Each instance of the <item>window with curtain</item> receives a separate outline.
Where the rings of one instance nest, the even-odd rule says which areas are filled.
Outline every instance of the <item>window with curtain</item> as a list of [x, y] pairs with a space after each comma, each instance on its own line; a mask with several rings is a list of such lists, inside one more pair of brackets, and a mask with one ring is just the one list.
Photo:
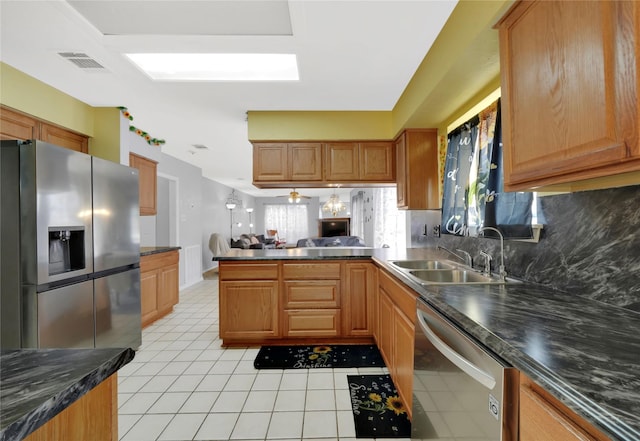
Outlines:
[[[443, 232], [456, 235], [474, 234], [480, 228], [490, 226], [500, 229], [505, 237], [516, 238], [532, 238], [532, 213], [533, 193], [503, 192], [502, 134], [500, 112], [500, 99], [473, 118], [454, 130], [449, 134], [445, 168], [442, 213], [442, 226]], [[486, 236], [494, 236], [493, 232], [487, 232]]]
[[402, 249], [406, 248], [406, 216], [405, 212], [397, 208], [396, 187], [385, 187], [383, 188], [375, 188], [373, 191], [373, 198], [374, 204], [373, 208], [374, 236], [374, 240], [373, 247], [378, 248], [384, 246], [388, 246], [395, 249]]
[[358, 191], [351, 199], [351, 220], [350, 224], [351, 228], [351, 234], [360, 238], [364, 239], [364, 195], [364, 191]]
[[277, 230], [279, 239], [294, 244], [300, 239], [309, 237], [309, 221], [307, 204], [269, 204], [265, 206], [264, 226], [266, 230]]

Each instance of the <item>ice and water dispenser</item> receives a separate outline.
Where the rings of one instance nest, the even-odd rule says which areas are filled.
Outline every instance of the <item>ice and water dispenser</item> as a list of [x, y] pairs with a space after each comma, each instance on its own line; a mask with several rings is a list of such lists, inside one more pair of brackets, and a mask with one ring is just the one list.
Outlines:
[[49, 227], [48, 231], [49, 245], [49, 276], [85, 269], [86, 267], [85, 244], [85, 231], [84, 227], [76, 227], [64, 226], [62, 227]]

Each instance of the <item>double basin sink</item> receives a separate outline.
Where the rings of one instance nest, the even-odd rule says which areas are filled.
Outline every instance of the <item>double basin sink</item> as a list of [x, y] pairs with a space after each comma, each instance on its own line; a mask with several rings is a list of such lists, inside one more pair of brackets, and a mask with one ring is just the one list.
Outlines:
[[460, 284], [503, 284], [508, 282], [497, 276], [484, 274], [464, 266], [457, 265], [453, 262], [437, 260], [399, 260], [390, 262], [393, 266], [405, 273], [418, 282], [425, 285]]

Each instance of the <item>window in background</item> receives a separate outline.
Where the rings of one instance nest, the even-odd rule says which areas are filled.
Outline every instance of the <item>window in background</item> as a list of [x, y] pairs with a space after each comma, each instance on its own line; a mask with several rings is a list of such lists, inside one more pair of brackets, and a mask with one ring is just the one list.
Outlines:
[[300, 239], [309, 237], [309, 220], [307, 206], [306, 204], [265, 204], [264, 226], [268, 230], [277, 230], [280, 241], [286, 241], [287, 243], [294, 244]]
[[373, 189], [373, 210], [374, 234], [373, 247], [378, 248], [386, 246], [396, 249], [402, 249], [406, 248], [406, 212], [397, 208], [396, 187], [385, 187]]
[[351, 199], [351, 235], [360, 237], [364, 240], [365, 235], [364, 228], [364, 213], [365, 209], [364, 204], [364, 191], [358, 191]]

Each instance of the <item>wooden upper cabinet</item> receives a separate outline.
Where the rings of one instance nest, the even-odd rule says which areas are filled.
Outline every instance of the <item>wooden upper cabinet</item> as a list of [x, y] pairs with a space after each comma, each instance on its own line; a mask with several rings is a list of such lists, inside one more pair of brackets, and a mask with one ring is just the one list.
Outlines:
[[139, 193], [140, 215], [156, 215], [157, 211], [157, 162], [142, 156], [130, 152], [130, 166], [139, 170]]
[[288, 179], [295, 181], [322, 181], [322, 145], [319, 143], [292, 143], [288, 145], [289, 162], [291, 165], [289, 172]]
[[288, 148], [286, 143], [262, 143], [260, 144], [254, 144], [253, 151], [253, 181], [284, 181], [288, 179]]
[[327, 181], [352, 182], [393, 182], [395, 178], [395, 159], [393, 143], [388, 141], [368, 141], [366, 142], [345, 142], [325, 143], [325, 177]]
[[360, 143], [359, 148], [360, 173], [359, 180], [370, 181], [395, 181], [395, 159], [393, 142], [384, 142], [366, 142]]
[[572, 182], [640, 170], [640, 150], [638, 134], [638, 79], [637, 62], [640, 7], [639, 2], [605, 1], [581, 2], [536, 0], [516, 3], [499, 23], [502, 99], [502, 111], [505, 177], [505, 190], [513, 191]]
[[440, 181], [438, 173], [438, 158], [437, 129], [406, 129], [395, 139], [397, 200], [398, 208], [414, 210], [437, 209], [441, 207], [440, 190]]
[[0, 139], [5, 140], [28, 140], [38, 138], [37, 126], [38, 122], [35, 118], [14, 111], [1, 105], [0, 110]]
[[40, 134], [39, 139], [46, 142], [69, 149], [84, 153], [88, 153], [88, 137], [80, 135], [47, 123], [40, 123]]
[[36, 139], [50, 143], [59, 146], [84, 153], [88, 153], [88, 137], [14, 110], [0, 105], [0, 139], [7, 140], [25, 140]]
[[255, 143], [253, 149], [253, 182], [318, 181], [322, 181], [322, 145], [318, 143]]
[[393, 184], [395, 180], [395, 156], [393, 143], [389, 141], [323, 142], [290, 142], [253, 142], [253, 184], [260, 188], [305, 187], [325, 187], [336, 183], [357, 185], [361, 183], [382, 184]]
[[359, 156], [358, 143], [348, 142], [339, 142], [335, 143], [325, 143], [325, 177], [327, 181], [353, 181], [358, 180], [360, 175], [359, 168]]

